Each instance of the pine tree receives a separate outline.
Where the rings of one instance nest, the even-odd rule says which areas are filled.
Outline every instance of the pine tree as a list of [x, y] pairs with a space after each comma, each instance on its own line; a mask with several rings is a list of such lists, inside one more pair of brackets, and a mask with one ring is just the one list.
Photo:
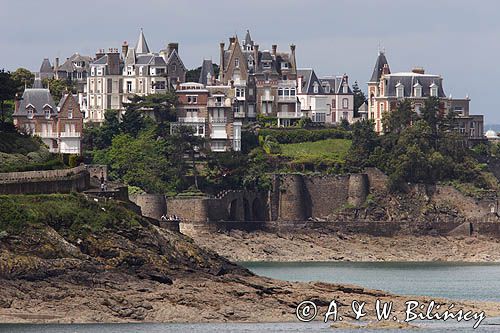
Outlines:
[[359, 109], [367, 100], [363, 92], [359, 87], [357, 81], [355, 81], [353, 85], [352, 89], [354, 96], [354, 117], [358, 117], [358, 111]]

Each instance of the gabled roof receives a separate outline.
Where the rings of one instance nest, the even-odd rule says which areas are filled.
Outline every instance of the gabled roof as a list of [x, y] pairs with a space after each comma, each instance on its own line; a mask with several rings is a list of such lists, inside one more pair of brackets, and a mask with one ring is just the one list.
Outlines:
[[174, 60], [175, 59], [177, 59], [179, 63], [180, 63], [184, 70], [187, 70], [182, 61], [182, 60], [179, 55], [177, 51], [177, 50], [174, 49], [171, 53], [166, 62], [166, 65], [170, 65]]
[[210, 74], [212, 78], [213, 78], [215, 74], [214, 72], [213, 65], [211, 60], [203, 60], [202, 66], [201, 67], [200, 76], [198, 82], [203, 84], [206, 85], [207, 85], [208, 81], [207, 79], [207, 75]]
[[384, 66], [387, 65], [388, 67], [388, 63], [384, 53], [380, 51], [377, 58], [376, 64], [375, 64], [373, 72], [369, 82], [379, 82], [381, 76], [383, 71]]
[[[338, 78], [339, 79], [336, 92], [337, 94], [352, 94], [352, 91], [348, 83], [348, 79], [347, 75], [344, 74], [343, 76]], [[343, 90], [344, 83], [347, 87], [347, 91], [348, 92], [344, 93]]]
[[427, 74], [409, 73], [403, 72], [405, 73], [399, 73], [391, 74], [384, 77], [387, 79], [387, 88], [386, 93], [388, 97], [396, 97], [396, 87], [401, 84], [404, 88], [404, 97], [413, 97], [413, 88], [418, 82], [421, 86], [422, 90], [422, 97], [425, 98], [430, 96], [430, 88], [434, 85], [438, 87], [438, 97], [446, 97], [442, 85], [442, 78], [437, 75]]
[[[27, 115], [26, 107], [30, 105], [35, 109], [35, 114], [41, 115], [43, 112], [44, 106], [49, 106], [55, 112], [57, 110], [53, 99], [51, 95], [49, 90], [41, 87], [41, 82], [39, 78], [35, 79], [34, 88], [29, 88], [25, 89], [19, 104], [19, 108], [15, 111], [14, 115]], [[40, 85], [36, 82], [40, 82]]]
[[140, 34], [138, 40], [135, 50], [137, 54], [145, 54], [150, 53], [150, 51], [145, 38], [142, 28], [141, 29]]
[[[322, 85], [320, 81], [316, 75], [313, 69], [300, 69], [297, 71], [297, 75], [303, 77], [302, 82], [302, 94], [312, 95], [313, 94], [324, 94], [324, 91]], [[318, 86], [318, 92], [314, 93], [314, 84], [315, 82]]]
[[[57, 71], [64, 71], [68, 72], [81, 71], [85, 71], [92, 59], [88, 56], [83, 56], [78, 53], [75, 53], [69, 58], [60, 66], [57, 69]], [[74, 62], [84, 62], [86, 66], [82, 67], [79, 67], [75, 66]]]
[[53, 71], [52, 67], [48, 58], [44, 58], [39, 71], [41, 73], [53, 73]]

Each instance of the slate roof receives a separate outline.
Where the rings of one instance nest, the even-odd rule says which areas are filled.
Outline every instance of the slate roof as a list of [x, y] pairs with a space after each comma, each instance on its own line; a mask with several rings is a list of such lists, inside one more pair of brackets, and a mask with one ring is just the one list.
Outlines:
[[386, 58], [384, 52], [379, 52], [375, 66], [371, 77], [369, 82], [379, 82], [384, 66], [385, 65], [389, 66]]
[[[302, 82], [302, 93], [305, 94], [310, 95], [317, 94], [319, 95], [324, 94], [324, 91], [320, 81], [316, 75], [313, 69], [299, 69], [297, 72], [297, 76], [302, 76], [303, 77]], [[314, 91], [314, 85], [315, 81], [318, 85], [318, 91], [316, 94]]]
[[55, 115], [57, 113], [57, 109], [54, 102], [49, 90], [41, 87], [41, 81], [39, 78], [35, 78], [34, 88], [29, 88], [25, 89], [19, 104], [19, 109], [15, 111], [14, 115], [27, 115], [26, 107], [29, 105], [33, 106], [35, 110], [35, 115], [43, 115], [44, 111], [44, 106], [49, 105], [52, 109]]
[[53, 73], [53, 71], [52, 67], [48, 58], [44, 58], [39, 71], [41, 73]]
[[148, 46], [142, 29], [141, 29], [137, 44], [135, 50], [137, 54], [145, 54], [150, 53], [149, 47]]
[[211, 77], [213, 78], [215, 74], [213, 69], [213, 65], [211, 60], [203, 60], [202, 66], [201, 67], [200, 76], [198, 82], [203, 84], [206, 85], [207, 85], [207, 76], [210, 72]]
[[167, 60], [166, 61], [166, 65], [170, 65], [172, 61], [176, 58], [177, 58], [179, 62], [185, 71], [186, 70], [187, 70], [182, 61], [182, 60], [179, 55], [177, 51], [177, 50], [174, 49], [171, 53]]
[[[345, 75], [341, 76], [343, 77], [338, 77], [337, 79], [336, 94], [348, 94], [352, 94], [352, 91], [348, 83], [348, 77]], [[347, 86], [347, 92], [345, 93], [343, 91], [344, 82]]]
[[107, 64], [108, 56], [106, 55], [103, 56], [93, 62], [92, 64], [99, 65], [105, 65]]
[[[77, 53], [75, 53], [69, 58], [60, 66], [57, 69], [57, 71], [65, 71], [69, 73], [72, 72], [81, 72], [86, 71], [88, 70], [88, 66], [91, 61], [91, 57], [87, 56], [83, 56]], [[82, 61], [86, 64], [85, 65], [84, 67], [78, 67], [73, 63], [78, 62]]]
[[244, 45], [253, 45], [253, 42], [250, 35], [249, 30], [247, 30], [245, 38]]
[[411, 73], [402, 72], [404, 73], [397, 73], [384, 76], [387, 80], [387, 88], [386, 93], [388, 97], [396, 97], [396, 87], [399, 83], [404, 86], [404, 97], [413, 97], [413, 88], [418, 82], [422, 87], [422, 97], [425, 98], [430, 96], [430, 87], [434, 82], [438, 87], [438, 97], [446, 97], [442, 85], [442, 79], [439, 75]]

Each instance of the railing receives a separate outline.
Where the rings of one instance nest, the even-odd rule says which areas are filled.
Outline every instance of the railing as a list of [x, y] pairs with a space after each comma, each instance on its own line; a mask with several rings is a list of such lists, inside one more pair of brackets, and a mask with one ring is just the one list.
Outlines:
[[237, 118], [244, 118], [245, 116], [245, 112], [244, 112], [236, 111], [238, 112], [234, 112], [234, 117]]
[[264, 102], [270, 102], [274, 101], [274, 96], [261, 96], [261, 101]]
[[206, 119], [207, 118], [201, 117], [179, 117], [178, 120], [179, 123], [205, 123]]
[[77, 138], [81, 137], [81, 133], [79, 132], [61, 132], [60, 135], [61, 138], [68, 137], [68, 138], [70, 137]]
[[225, 117], [211, 117], [210, 120], [211, 123], [227, 123], [227, 118]]
[[279, 111], [277, 114], [277, 117], [280, 118], [299, 118], [301, 117], [300, 113], [292, 112], [283, 111]]
[[210, 134], [210, 138], [215, 139], [227, 139], [228, 137], [227, 132], [216, 131], [218, 132], [213, 132]]
[[296, 96], [278, 96], [278, 102], [296, 102]]
[[209, 99], [207, 105], [209, 107], [231, 107], [231, 100], [226, 98], [225, 97], [223, 101], [217, 101], [213, 99]]
[[40, 137], [43, 138], [58, 138], [58, 137], [57, 133], [53, 132], [47, 133], [49, 132], [35, 132], [35, 135]]

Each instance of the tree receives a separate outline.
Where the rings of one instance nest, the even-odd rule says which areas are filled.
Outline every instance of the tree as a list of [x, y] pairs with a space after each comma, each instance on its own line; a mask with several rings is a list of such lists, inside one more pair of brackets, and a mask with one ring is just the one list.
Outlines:
[[354, 100], [354, 108], [353, 106], [354, 113], [354, 117], [357, 117], [359, 108], [367, 101], [366, 97], [363, 92], [359, 87], [357, 81], [355, 81], [352, 88]]
[[120, 124], [120, 128], [123, 133], [128, 134], [134, 137], [136, 137], [141, 130], [145, 127], [145, 121], [141, 111], [135, 108], [127, 108], [126, 112], [122, 115], [122, 121]]
[[415, 112], [413, 111], [411, 101], [406, 99], [399, 102], [396, 110], [385, 114], [383, 118], [383, 128], [386, 133], [392, 133], [399, 134], [401, 131], [410, 126], [417, 116]]
[[18, 68], [10, 75], [12, 75], [12, 79], [16, 82], [17, 88], [17, 92], [21, 92], [24, 90], [25, 86], [28, 87], [32, 87], [34, 80], [35, 76], [32, 72], [27, 69], [23, 68]]
[[370, 165], [370, 156], [374, 151], [378, 141], [377, 142], [378, 137], [374, 130], [374, 124], [373, 120], [364, 119], [357, 122], [352, 125], [352, 143], [346, 159], [347, 164], [350, 169], [357, 169], [356, 171]]
[[72, 93], [76, 93], [76, 88], [73, 82], [70, 80], [52, 78], [48, 79], [44, 79], [42, 82], [44, 86], [49, 88], [50, 92], [54, 99], [55, 103], [58, 103], [62, 97], [66, 92]]
[[[194, 69], [188, 70], [186, 73], [186, 82], [198, 82], [199, 80], [202, 67], [201, 66]], [[219, 73], [219, 67], [217, 64], [213, 64], [214, 73], [215, 77], [218, 77]]]
[[198, 177], [198, 173], [196, 167], [196, 154], [204, 149], [205, 143], [205, 138], [195, 135], [195, 129], [190, 126], [177, 126], [171, 138], [172, 142], [182, 151], [186, 153], [190, 157], [192, 164], [192, 170], [194, 178], [194, 185], [197, 190], [199, 190]]
[[9, 72], [5, 72], [2, 68], [0, 71], [0, 105], [1, 119], [2, 125], [5, 121], [5, 105], [6, 101], [13, 100], [15, 97], [17, 89], [16, 82], [12, 78], [11, 74]]

